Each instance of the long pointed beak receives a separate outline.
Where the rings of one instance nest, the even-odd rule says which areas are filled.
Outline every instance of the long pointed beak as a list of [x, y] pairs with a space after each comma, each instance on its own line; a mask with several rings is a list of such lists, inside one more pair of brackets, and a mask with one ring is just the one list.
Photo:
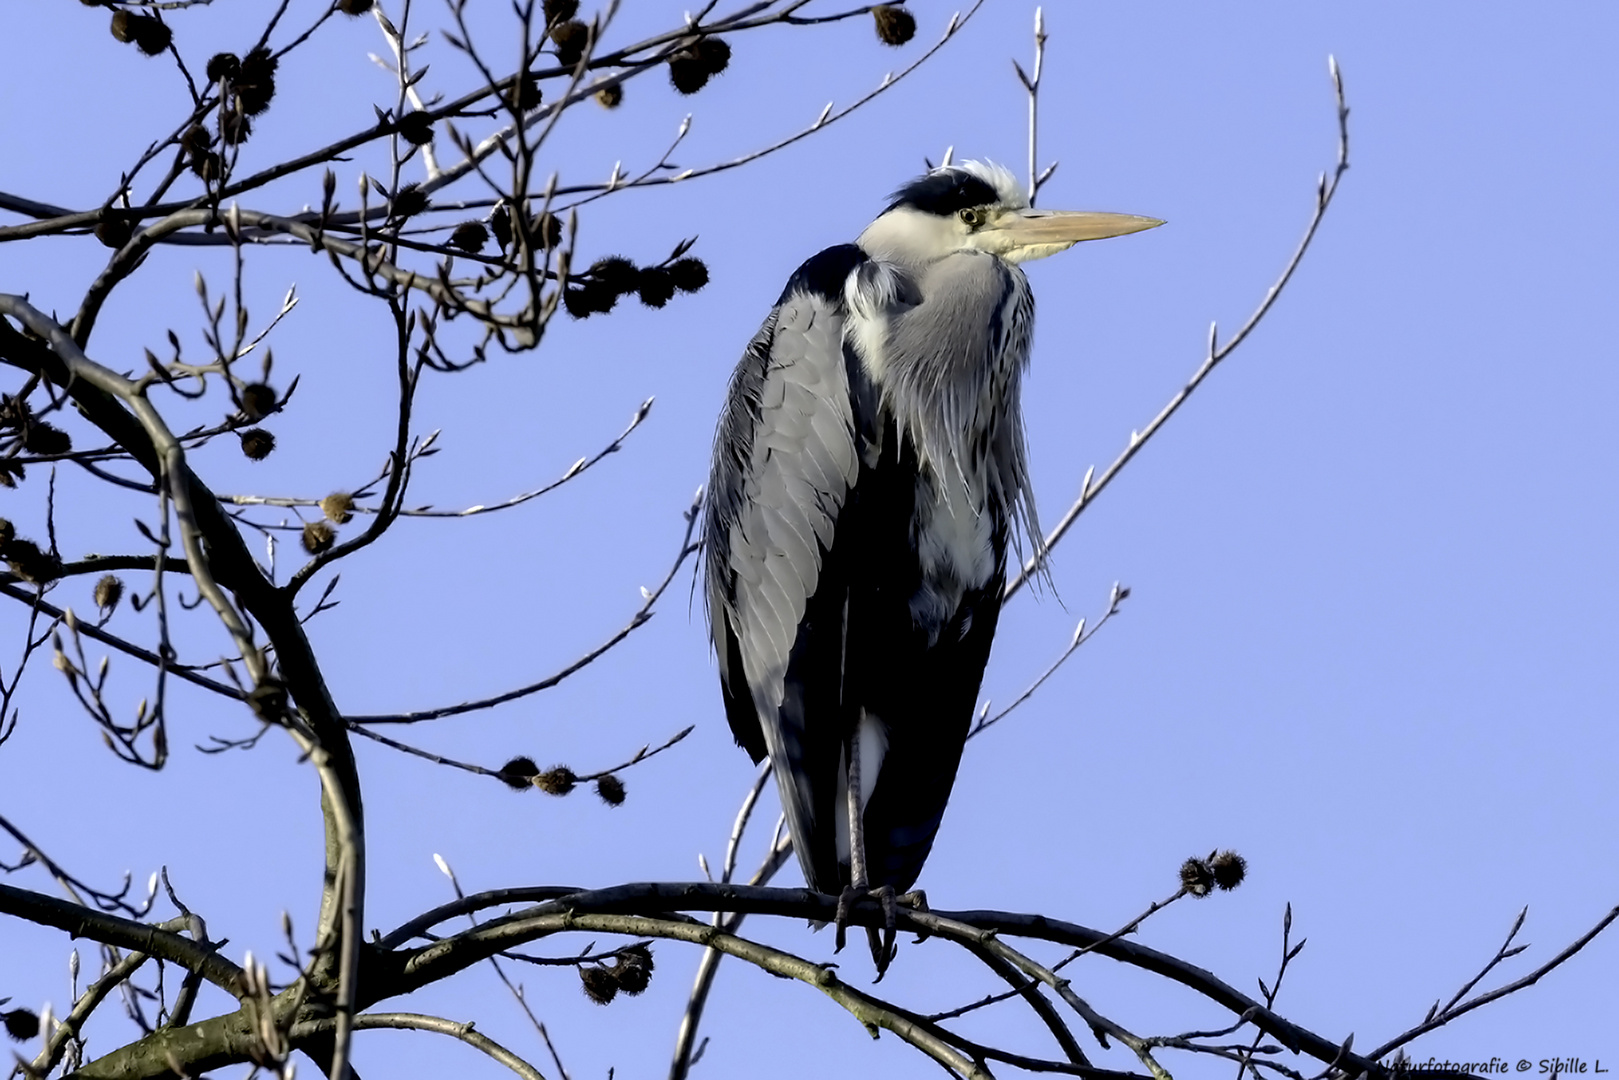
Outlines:
[[1008, 248], [1003, 256], [1015, 262], [1041, 258], [1064, 250], [1079, 242], [1119, 236], [1151, 229], [1164, 224], [1161, 220], [1137, 215], [1083, 211], [1056, 211], [1030, 208], [1010, 213], [992, 226]]

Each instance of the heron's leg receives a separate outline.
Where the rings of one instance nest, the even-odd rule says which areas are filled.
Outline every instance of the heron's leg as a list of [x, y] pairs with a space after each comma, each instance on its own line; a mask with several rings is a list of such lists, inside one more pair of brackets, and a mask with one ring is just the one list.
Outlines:
[[841, 892], [834, 921], [836, 929], [835, 950], [840, 951], [846, 943], [846, 931], [851, 905], [867, 892], [869, 885], [864, 842], [863, 814], [860, 802], [860, 757], [858, 737], [850, 741], [848, 750], [847, 791], [846, 806], [848, 818], [850, 854], [850, 883]]
[[868, 928], [868, 942], [880, 982], [895, 953], [895, 941], [897, 929], [897, 904], [895, 891], [891, 885], [885, 884], [875, 889], [871, 888], [864, 840], [863, 809], [860, 802], [861, 778], [861, 758], [858, 739], [851, 741], [847, 782], [847, 807], [850, 841], [850, 883], [840, 894], [835, 920], [836, 930], [835, 948], [840, 951], [846, 942], [845, 932], [852, 904], [867, 896], [878, 901], [884, 914], [884, 924], [881, 937], [875, 928]]

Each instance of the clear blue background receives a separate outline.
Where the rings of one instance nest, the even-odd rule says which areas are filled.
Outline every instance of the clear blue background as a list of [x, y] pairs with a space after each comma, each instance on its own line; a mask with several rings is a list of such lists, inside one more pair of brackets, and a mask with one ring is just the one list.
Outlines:
[[[1152, 214], [1170, 225], [1032, 266], [1040, 320], [1025, 404], [1041, 510], [1055, 520], [1091, 463], [1103, 468], [1197, 366], [1210, 318], [1232, 331], [1259, 300], [1296, 242], [1337, 141], [1325, 57], [1337, 54], [1350, 92], [1353, 166], [1312, 253], [1273, 315], [1101, 498], [1056, 553], [1056, 597], [1021, 594], [1005, 614], [984, 694], [1007, 702], [1064, 647], [1079, 616], [1099, 613], [1116, 579], [1134, 590], [1122, 613], [1011, 720], [973, 746], [923, 883], [936, 907], [1027, 909], [1111, 929], [1173, 890], [1182, 858], [1232, 846], [1252, 867], [1242, 889], [1156, 915], [1139, 936], [1248, 990], [1274, 977], [1284, 904], [1309, 944], [1287, 976], [1278, 1011], [1363, 1052], [1419, 1021], [1486, 962], [1523, 904], [1530, 950], [1501, 969], [1512, 978], [1551, 956], [1619, 901], [1615, 534], [1618, 182], [1612, 4], [1051, 4], [1041, 156], [1062, 159], [1043, 204]], [[992, 0], [934, 62], [846, 121], [743, 170], [598, 203], [582, 216], [580, 253], [654, 260], [692, 234], [714, 284], [655, 313], [630, 303], [610, 319], [555, 322], [543, 350], [425, 383], [416, 422], [445, 448], [417, 471], [413, 503], [490, 504], [552, 478], [611, 439], [646, 396], [658, 403], [623, 452], [543, 501], [471, 521], [401, 521], [385, 543], [342, 565], [341, 606], [310, 627], [340, 707], [365, 714], [448, 704], [531, 681], [562, 666], [624, 624], [673, 557], [732, 362], [801, 258], [857, 234], [891, 189], [945, 150], [1023, 165], [1026, 103], [1007, 60], [1030, 57], [1030, 5]], [[701, 613], [683, 573], [649, 624], [603, 661], [538, 698], [407, 733], [429, 748], [494, 766], [516, 752], [590, 772], [696, 723], [684, 745], [626, 775], [627, 804], [525, 795], [362, 743], [372, 871], [367, 925], [385, 929], [449, 896], [431, 855], [446, 857], [467, 887], [695, 878], [699, 851], [716, 865], [752, 769], [725, 729]], [[44, 658], [30, 674], [19, 731], [0, 751], [0, 809], [57, 858], [96, 883], [162, 866], [234, 958], [274, 951], [284, 908], [310, 938], [320, 878], [317, 782], [285, 739], [215, 758], [190, 745], [250, 733], [248, 714], [175, 689], [170, 767], [155, 777], [115, 763]], [[753, 150], [866, 91], [936, 37], [949, 9], [926, 2], [916, 43], [889, 52], [864, 21], [738, 37], [731, 69], [695, 98], [680, 99], [657, 73], [630, 83], [622, 109], [570, 112], [544, 164], [576, 183], [651, 164], [689, 110], [695, 126], [674, 160], [690, 168]], [[104, 12], [65, 3], [13, 5], [0, 81], [0, 190], [89, 209], [185, 106], [173, 71], [107, 36]], [[251, 252], [247, 299], [260, 326], [294, 282], [303, 302], [273, 338], [278, 385], [302, 375], [270, 460], [254, 466], [223, 440], [194, 456], [216, 491], [318, 497], [370, 478], [392, 441], [389, 324], [305, 251]], [[700, 1076], [938, 1075], [895, 1037], [878, 1041], [814, 991], [726, 963], [710, 1002]], [[1536, 987], [1416, 1041], [1413, 1057], [1618, 1060], [1619, 944], [1609, 935]], [[663, 1075], [697, 952], [666, 943], [649, 993], [599, 1009], [565, 969], [517, 972], [574, 1077]], [[395, 97], [374, 23], [335, 25], [285, 62], [278, 97], [243, 154], [253, 168], [359, 129]], [[200, 354], [193, 270], [228, 285], [225, 253], [164, 248], [108, 304], [90, 352], [113, 368], [133, 368], [171, 325]], [[1073, 972], [1086, 999], [1138, 1034], [1167, 1034], [1229, 1022], [1192, 995], [1095, 958]], [[0, 245], [0, 287], [67, 316], [107, 254], [90, 238]], [[554, 1073], [529, 1024], [486, 967], [392, 1007], [464, 1018]], [[58, 527], [65, 555], [144, 550], [129, 521], [152, 507], [62, 473]], [[953, 1007], [996, 988], [986, 973], [937, 944], [905, 948], [883, 990], [920, 1012]], [[0, 994], [67, 1007], [63, 936], [10, 921], [0, 925]], [[364, 1076], [498, 1075], [470, 1048], [416, 1033], [364, 1033], [356, 1057]], [[269, 6], [239, 2], [175, 15], [179, 43], [192, 64], [255, 39]], [[1055, 1054], [1027, 1011], [1008, 1005], [963, 1024], [966, 1034]], [[813, 959], [830, 959], [831, 935], [754, 921], [748, 931]], [[667, 26], [681, 5], [627, 3], [609, 45]], [[42, 474], [0, 502], [24, 535], [42, 535]], [[424, 88], [459, 93], [473, 76], [437, 38]], [[320, 199], [315, 175], [249, 199], [255, 209], [289, 211]], [[127, 712], [151, 688], [147, 671], [115, 659], [112, 701]], [[490, 51], [511, 67], [505, 6], [475, 12]], [[180, 641], [200, 661], [229, 647], [201, 612]], [[1164, 1053], [1177, 1076], [1230, 1076], [1228, 1064]], [[112, 628], [148, 641], [150, 618], [123, 610]], [[3, 613], [9, 674], [24, 612]], [[353, 201], [362, 158], [340, 168], [339, 198]], [[128, 1029], [109, 1019], [90, 1047], [105, 1053]], [[177, 426], [218, 419], [213, 407], [173, 410]], [[321, 5], [295, 0], [287, 26], [307, 25]], [[54, 594], [87, 612], [89, 580]], [[1126, 1050], [1096, 1063], [1135, 1069]], [[7, 880], [50, 890], [36, 871]]]

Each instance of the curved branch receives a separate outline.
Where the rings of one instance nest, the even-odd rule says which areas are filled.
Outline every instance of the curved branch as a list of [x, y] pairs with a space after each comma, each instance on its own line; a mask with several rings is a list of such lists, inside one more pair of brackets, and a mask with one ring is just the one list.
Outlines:
[[78, 904], [0, 883], [0, 912], [43, 926], [48, 926], [79, 937], [161, 958], [199, 974], [234, 997], [240, 997], [243, 992], [239, 984], [240, 968], [205, 945], [158, 926], [95, 910]]
[[[526, 1080], [546, 1080], [538, 1069], [504, 1046], [475, 1029], [472, 1022], [458, 1023], [441, 1017], [412, 1013], [368, 1013], [354, 1016], [353, 1030], [395, 1029], [424, 1031], [453, 1037], [477, 1049]], [[336, 1021], [329, 1017], [295, 1023], [288, 1037], [296, 1043], [318, 1036], [331, 1037], [336, 1030]]]
[[1052, 547], [1059, 542], [1082, 512], [1205, 380], [1218, 364], [1233, 353], [1266, 316], [1304, 258], [1348, 168], [1348, 107], [1345, 100], [1341, 73], [1334, 57], [1329, 56], [1329, 71], [1335, 91], [1339, 140], [1337, 163], [1330, 177], [1323, 173], [1318, 182], [1316, 204], [1305, 231], [1294, 252], [1255, 310], [1229, 340], [1217, 346], [1216, 325], [1211, 323], [1207, 354], [1200, 367], [1144, 429], [1132, 433], [1127, 447], [1092, 484], [1093, 469], [1086, 473], [1079, 496], [1003, 591], [1003, 601], [1015, 595], [1031, 576], [1042, 569]]

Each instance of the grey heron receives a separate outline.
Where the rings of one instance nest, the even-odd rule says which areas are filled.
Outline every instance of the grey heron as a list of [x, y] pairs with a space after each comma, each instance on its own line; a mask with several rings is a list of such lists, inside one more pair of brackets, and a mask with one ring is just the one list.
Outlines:
[[728, 721], [737, 741], [756, 763], [769, 755], [804, 878], [811, 889], [839, 896], [839, 946], [849, 903], [870, 890], [888, 912], [889, 939], [872, 949], [880, 974], [891, 954], [894, 895], [913, 886], [933, 845], [956, 775], [999, 614], [1009, 551], [1041, 545], [1027, 462], [1019, 389], [1030, 351], [1034, 299], [1019, 263], [1055, 254], [1079, 242], [1149, 229], [1162, 222], [1132, 215], [1036, 210], [1007, 169], [966, 161], [933, 170], [903, 186], [855, 242], [825, 249], [798, 268], [736, 367], [717, 429], [705, 508], [706, 599]]

